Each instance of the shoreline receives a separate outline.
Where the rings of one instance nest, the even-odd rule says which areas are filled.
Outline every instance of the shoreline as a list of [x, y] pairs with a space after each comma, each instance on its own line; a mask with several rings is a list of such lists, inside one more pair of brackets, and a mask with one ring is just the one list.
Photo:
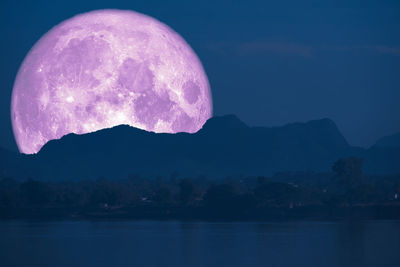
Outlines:
[[101, 220], [99, 221], [128, 220], [136, 221], [143, 220], [166, 221], [212, 221], [247, 222], [251, 221], [258, 222], [264, 222], [273, 221], [277, 222], [288, 221], [335, 221], [358, 220], [400, 220], [400, 204], [389, 204], [361, 206], [331, 207], [321, 206], [307, 206], [290, 208], [274, 207], [258, 208], [245, 211], [241, 214], [225, 213], [220, 211], [210, 210], [205, 207], [127, 207], [115, 209], [94, 208], [78, 209], [56, 207], [46, 208], [40, 207], [15, 210], [0, 208], [0, 221], [23, 220], [64, 221], [71, 220]]

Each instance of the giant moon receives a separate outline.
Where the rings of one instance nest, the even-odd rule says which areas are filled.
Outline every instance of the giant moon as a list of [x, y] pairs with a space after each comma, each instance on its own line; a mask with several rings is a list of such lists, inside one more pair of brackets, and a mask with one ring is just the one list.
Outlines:
[[156, 19], [133, 11], [111, 10], [99, 10], [75, 16], [54, 27], [38, 41], [25, 58], [19, 70], [13, 89], [11, 107], [11, 116], [14, 135], [20, 151], [27, 154], [37, 153], [47, 141], [57, 139], [69, 133], [83, 134], [118, 125], [125, 124], [149, 131], [169, 133], [184, 132], [197, 132], [212, 114], [212, 102], [209, 83], [201, 62], [186, 41], [170, 28]]

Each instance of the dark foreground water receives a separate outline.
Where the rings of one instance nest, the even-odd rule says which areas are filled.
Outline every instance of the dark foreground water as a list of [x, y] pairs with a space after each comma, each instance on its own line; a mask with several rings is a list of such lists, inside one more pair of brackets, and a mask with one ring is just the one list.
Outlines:
[[140, 221], [138, 222], [0, 222], [0, 266], [97, 266], [181, 266], [188, 267], [203, 266], [207, 267], [216, 266], [336, 266], [342, 267], [369, 266], [400, 266], [400, 222], [387, 221], [363, 222], [304, 222], [282, 223], [228, 223], [188, 222], [164, 222]]

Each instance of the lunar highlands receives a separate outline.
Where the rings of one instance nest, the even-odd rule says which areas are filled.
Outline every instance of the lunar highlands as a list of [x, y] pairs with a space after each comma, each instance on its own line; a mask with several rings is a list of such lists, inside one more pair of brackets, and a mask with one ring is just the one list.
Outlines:
[[212, 103], [209, 82], [199, 59], [187, 43], [175, 32], [164, 24], [148, 16], [131, 11], [111, 10], [100, 10], [79, 15], [65, 21], [53, 28], [39, 40], [27, 55], [19, 70], [13, 89], [11, 108], [11, 115], [14, 133], [20, 152], [29, 154], [37, 153], [46, 142], [53, 139], [58, 139], [69, 133], [83, 134], [122, 124], [126, 124], [149, 131], [170, 133], [183, 132], [192, 133], [198, 131], [212, 114]]

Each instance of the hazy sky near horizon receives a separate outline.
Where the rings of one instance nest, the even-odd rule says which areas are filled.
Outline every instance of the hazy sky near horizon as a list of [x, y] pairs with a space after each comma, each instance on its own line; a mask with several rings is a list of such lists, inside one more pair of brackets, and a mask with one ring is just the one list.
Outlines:
[[29, 50], [40, 37], [58, 23], [77, 14], [97, 9], [112, 8], [134, 10], [154, 17], [167, 24], [185, 38], [201, 59], [210, 81], [213, 97], [214, 115], [235, 114], [250, 126], [276, 126], [297, 121], [305, 121], [327, 117], [335, 121], [351, 145], [370, 146], [380, 137], [400, 131], [400, 1], [354, 1], [302, 1], [300, 5], [296, 0], [273, 3], [266, 1], [175, 1], [157, 0], [136, 1], [132, 0], [94, 1], [25, 1], [1, 1], [0, 6], [1, 55], [0, 76], [2, 83], [0, 94], [0, 147], [16, 150], [10, 119], [10, 102], [13, 83], [19, 67]]

